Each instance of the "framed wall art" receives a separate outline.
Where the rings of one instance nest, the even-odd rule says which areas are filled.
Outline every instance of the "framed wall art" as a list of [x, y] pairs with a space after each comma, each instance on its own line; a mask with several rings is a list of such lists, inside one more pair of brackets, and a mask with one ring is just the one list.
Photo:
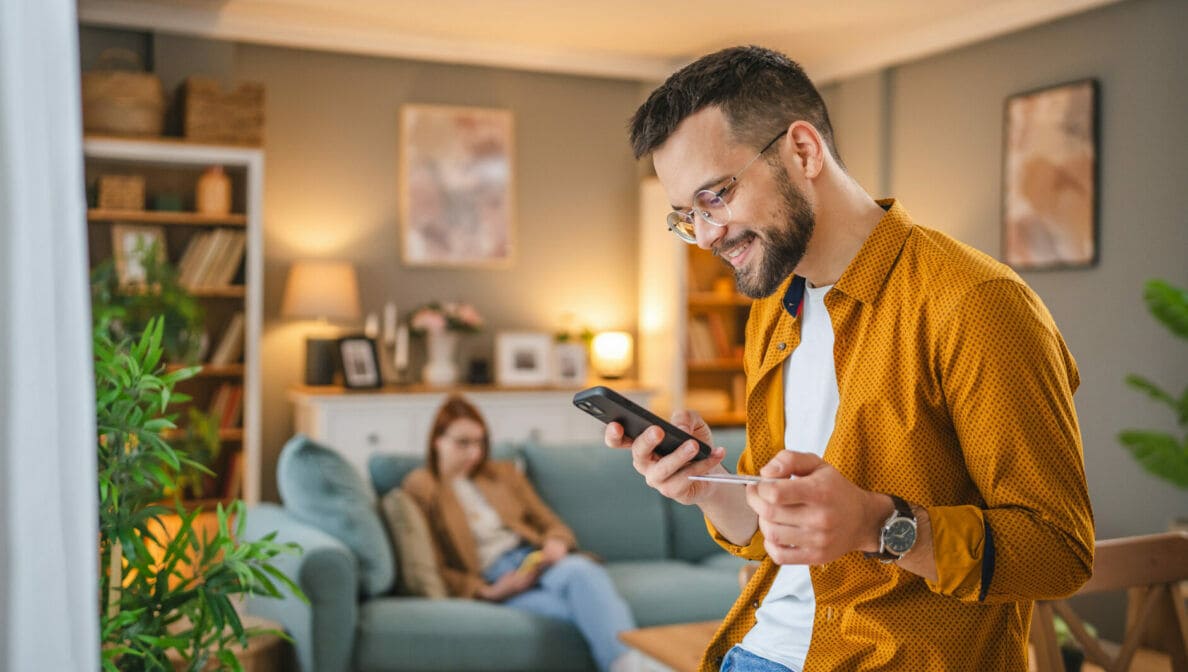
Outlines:
[[1013, 95], [1005, 103], [1003, 190], [1003, 240], [1004, 260], [1012, 267], [1021, 270], [1088, 267], [1096, 264], [1098, 256], [1098, 82], [1088, 79]]
[[496, 335], [496, 383], [502, 386], [525, 386], [546, 385], [551, 382], [550, 364], [552, 341], [551, 335], [541, 332], [503, 332]]
[[480, 108], [405, 105], [400, 113], [400, 160], [401, 246], [403, 262], [411, 266], [504, 267], [512, 265], [514, 251], [514, 138], [512, 113], [508, 110]]
[[147, 270], [144, 263], [150, 253], [155, 254], [158, 263], [164, 263], [166, 259], [166, 243], [164, 229], [159, 226], [148, 226], [119, 223], [112, 225], [112, 236], [113, 254], [119, 285], [123, 287], [141, 286], [147, 283]]

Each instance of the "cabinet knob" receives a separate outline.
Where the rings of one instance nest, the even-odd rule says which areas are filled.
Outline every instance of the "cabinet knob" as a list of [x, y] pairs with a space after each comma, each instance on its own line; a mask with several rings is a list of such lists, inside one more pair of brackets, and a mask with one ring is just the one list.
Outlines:
[[368, 444], [374, 446], [379, 444], [380, 440], [380, 437], [377, 433], [373, 432], [367, 435], [366, 440]]

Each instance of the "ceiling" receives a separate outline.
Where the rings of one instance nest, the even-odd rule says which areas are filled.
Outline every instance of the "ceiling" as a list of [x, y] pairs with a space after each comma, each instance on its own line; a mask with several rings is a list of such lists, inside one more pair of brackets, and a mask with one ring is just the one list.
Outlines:
[[697, 56], [725, 46], [747, 43], [780, 49], [801, 63], [819, 84], [874, 70], [1118, 1], [1098, 0], [429, 0], [79, 0], [79, 17], [83, 23], [153, 30], [248, 42], [426, 60], [649, 81], [661, 79]]

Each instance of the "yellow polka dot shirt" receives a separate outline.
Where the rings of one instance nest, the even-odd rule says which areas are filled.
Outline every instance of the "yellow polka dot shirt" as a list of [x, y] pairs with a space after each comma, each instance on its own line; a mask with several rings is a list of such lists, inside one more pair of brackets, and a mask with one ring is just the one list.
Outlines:
[[[1033, 600], [1063, 597], [1075, 591], [1091, 574], [1094, 542], [1092, 514], [1085, 482], [1080, 434], [1072, 397], [1080, 381], [1076, 365], [1044, 304], [1012, 270], [991, 258], [936, 231], [915, 225], [900, 203], [879, 201], [887, 212], [825, 299], [835, 334], [835, 361], [840, 398], [835, 427], [823, 458], [863, 489], [896, 495], [926, 508], [931, 521], [937, 583], [855, 552], [810, 569], [817, 608], [805, 671], [911, 670], [1026, 670], [1026, 645]], [[799, 342], [797, 277], [790, 277], [778, 292], [753, 304], [746, 331], [747, 447], [736, 470], [753, 475], [784, 447], [783, 363]], [[722, 656], [755, 624], [755, 614], [778, 569], [766, 556], [760, 531], [747, 546], [732, 545], [706, 521], [712, 535], [731, 553], [763, 563], [730, 611], [702, 659], [702, 671], [717, 670]]]

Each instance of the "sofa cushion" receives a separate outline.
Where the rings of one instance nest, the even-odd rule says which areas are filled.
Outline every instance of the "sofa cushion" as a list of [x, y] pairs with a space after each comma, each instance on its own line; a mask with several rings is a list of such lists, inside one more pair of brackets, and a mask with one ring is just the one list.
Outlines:
[[649, 487], [633, 468], [629, 451], [609, 449], [601, 443], [567, 445], [527, 445], [524, 450], [528, 475], [542, 498], [574, 532], [582, 549], [591, 551], [606, 560], [637, 560], [667, 558], [669, 549], [666, 515], [661, 496]]
[[392, 541], [399, 568], [398, 588], [401, 594], [420, 596], [436, 599], [443, 599], [449, 595], [439, 571], [429, 530], [424, 514], [414, 500], [399, 487], [391, 490], [381, 498], [380, 507]]
[[583, 639], [575, 627], [563, 621], [480, 601], [459, 599], [431, 600], [420, 598], [379, 598], [361, 604], [354, 667], [361, 672], [404, 670], [455, 672], [460, 670], [511, 671], [530, 670], [570, 671], [596, 669]]
[[315, 442], [299, 433], [286, 443], [278, 460], [277, 473], [278, 489], [285, 506], [294, 517], [338, 539], [348, 547], [358, 559], [360, 586], [363, 593], [369, 596], [385, 593], [392, 588], [396, 570], [390, 543], [377, 511], [376, 502], [371, 490], [350, 463], [337, 452]]
[[628, 603], [639, 627], [720, 619], [724, 618], [740, 592], [736, 568], [699, 566], [680, 561], [632, 561], [607, 563], [606, 569], [619, 592]]
[[[368, 469], [372, 484], [377, 495], [381, 497], [394, 488], [400, 487], [407, 474], [424, 464], [424, 457], [420, 455], [409, 455], [389, 453], [373, 453], [368, 460]], [[500, 442], [492, 446], [490, 460], [513, 460], [522, 468], [522, 453], [519, 446], [508, 442]]]

